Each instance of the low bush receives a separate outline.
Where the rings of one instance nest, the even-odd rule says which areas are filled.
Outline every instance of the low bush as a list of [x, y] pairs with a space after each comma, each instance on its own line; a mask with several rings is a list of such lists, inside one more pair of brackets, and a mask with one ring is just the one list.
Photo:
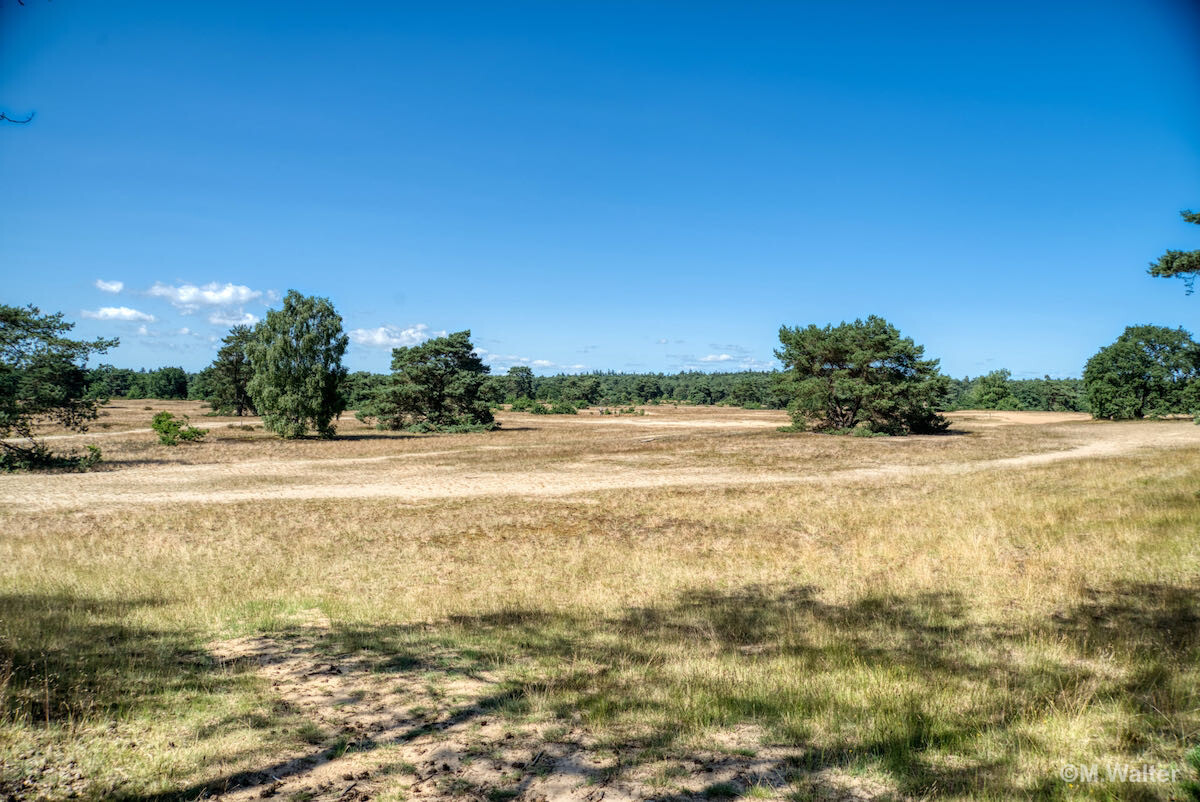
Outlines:
[[44, 443], [35, 443], [31, 448], [9, 448], [0, 453], [0, 472], [7, 472], [37, 470], [52, 470], [85, 471], [91, 469], [102, 460], [102, 453], [99, 447], [92, 445], [85, 446], [85, 454], [79, 455], [74, 453], [66, 454], [53, 454]]
[[403, 431], [420, 434], [432, 433], [447, 434], [475, 433], [493, 431], [500, 428], [500, 424], [494, 421], [485, 423], [463, 424], [453, 424], [438, 426], [426, 421], [422, 421], [406, 427]]
[[188, 417], [176, 418], [171, 412], [161, 411], [154, 416], [151, 427], [158, 433], [160, 444], [171, 446], [178, 445], [179, 441], [190, 442], [199, 441], [207, 435], [207, 431], [190, 425]]
[[531, 406], [526, 409], [529, 413], [542, 415], [557, 414], [573, 415], [578, 414], [578, 408], [570, 402], [556, 401], [549, 405], [544, 404], [540, 402], [531, 402]]

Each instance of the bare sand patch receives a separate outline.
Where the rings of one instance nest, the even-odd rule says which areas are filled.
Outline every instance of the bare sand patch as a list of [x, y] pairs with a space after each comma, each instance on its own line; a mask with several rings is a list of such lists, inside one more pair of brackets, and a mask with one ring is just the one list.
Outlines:
[[[298, 632], [285, 639], [259, 635], [210, 643], [210, 652], [224, 667], [248, 667], [269, 684], [278, 701], [307, 722], [313, 744], [276, 755], [274, 764], [228, 777], [213, 796], [231, 802], [275, 797], [364, 802], [383, 792], [421, 800], [488, 799], [569, 800], [573, 802], [617, 802], [661, 798], [669, 785], [669, 799], [718, 797], [791, 791], [794, 776], [787, 766], [797, 750], [765, 745], [761, 728], [745, 725], [722, 731], [695, 744], [685, 756], [637, 763], [605, 744], [583, 723], [515, 723], [494, 712], [495, 702], [510, 693], [502, 679], [482, 670], [429, 672], [405, 663], [404, 670], [361, 654], [330, 654], [320, 646], [331, 625], [321, 612], [312, 609]], [[804, 786], [817, 798], [828, 800], [897, 799], [893, 788], [831, 769], [809, 774]], [[424, 666], [455, 666], [459, 654], [427, 651], [412, 660]]]
[[[984, 459], [938, 459], [936, 453], [915, 465], [909, 458], [910, 449], [894, 450], [892, 443], [954, 443], [954, 435], [926, 438], [892, 438], [889, 442], [863, 443], [853, 438], [808, 435], [804, 441], [848, 450], [838, 464], [804, 458], [700, 462], [703, 451], [725, 445], [728, 434], [704, 434], [703, 418], [691, 411], [653, 424], [691, 428], [690, 438], [614, 440], [608, 417], [580, 418], [542, 428], [543, 440], [531, 437], [500, 446], [485, 436], [391, 441], [395, 453], [317, 458], [246, 459], [219, 463], [148, 465], [82, 474], [0, 476], [0, 503], [45, 508], [87, 508], [160, 503], [232, 503], [263, 499], [327, 499], [392, 498], [402, 502], [493, 496], [567, 496], [626, 489], [733, 486], [772, 483], [810, 484], [831, 481], [876, 481], [987, 470], [1012, 469], [1070, 459], [1104, 458], [1146, 450], [1200, 444], [1200, 428], [1187, 421], [1075, 424], [1077, 418], [1056, 413], [1004, 413], [1022, 426], [1037, 426], [1060, 435], [1024, 452]], [[955, 427], [984, 432], [1006, 423], [978, 423], [972, 413], [956, 419]], [[770, 418], [745, 419], [718, 413], [713, 428], [730, 428]], [[337, 443], [311, 444], [339, 453]], [[525, 452], [520, 459], [505, 456], [505, 449]], [[786, 449], [791, 441], [780, 435], [778, 448]], [[434, 448], [442, 444], [462, 444], [456, 448]]]
[[1073, 412], [975, 410], [962, 410], [946, 414], [953, 423], [968, 425], [974, 428], [1013, 425], [1040, 425], [1071, 422], [1090, 421], [1091, 417], [1088, 413]]

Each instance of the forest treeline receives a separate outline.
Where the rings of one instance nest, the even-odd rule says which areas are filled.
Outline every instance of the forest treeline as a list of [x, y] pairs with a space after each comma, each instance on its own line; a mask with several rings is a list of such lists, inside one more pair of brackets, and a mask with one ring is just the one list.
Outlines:
[[[789, 402], [788, 389], [781, 384], [782, 371], [643, 373], [600, 372], [536, 376], [527, 368], [518, 367], [506, 374], [487, 376], [480, 394], [492, 404], [511, 403], [522, 397], [548, 402], [577, 402], [605, 406], [666, 403], [700, 405], [726, 405], [754, 409], [784, 409]], [[1039, 378], [1013, 379], [1007, 370], [998, 370], [982, 376], [949, 379], [945, 397], [939, 406], [941, 410], [988, 409], [1043, 411], [1090, 411], [1081, 378]], [[135, 370], [103, 364], [87, 372], [87, 397], [96, 398], [215, 400], [216, 390], [212, 367], [192, 373], [177, 367]], [[349, 410], [360, 410], [389, 379], [391, 374], [360, 371], [348, 373], [344, 386]]]

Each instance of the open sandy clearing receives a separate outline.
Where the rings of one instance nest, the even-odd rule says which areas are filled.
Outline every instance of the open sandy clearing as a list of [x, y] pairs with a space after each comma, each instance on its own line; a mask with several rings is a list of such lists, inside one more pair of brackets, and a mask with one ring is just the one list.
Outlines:
[[[801, 459], [783, 467], [698, 466], [690, 464], [687, 451], [650, 456], [580, 453], [575, 459], [541, 468], [519, 470], [506, 465], [471, 467], [471, 451], [504, 448], [482, 442], [475, 446], [366, 457], [261, 460], [191, 465], [156, 465], [85, 474], [0, 476], [0, 503], [51, 509], [162, 503], [233, 503], [261, 499], [327, 499], [392, 498], [403, 502], [491, 496], [568, 496], [582, 493], [639, 488], [726, 486], [833, 481], [875, 481], [999, 469], [1013, 469], [1063, 460], [1120, 456], [1145, 450], [1200, 445], [1200, 428], [1185, 420], [1147, 425], [1136, 423], [1087, 425], [1071, 429], [1075, 444], [1065, 448], [1050, 442], [1039, 452], [971, 461], [944, 461], [921, 465], [883, 463], [837, 470], [814, 470]], [[572, 419], [573, 431], [583, 432], [611, 418]], [[667, 425], [694, 426], [697, 421], [664, 421]]]

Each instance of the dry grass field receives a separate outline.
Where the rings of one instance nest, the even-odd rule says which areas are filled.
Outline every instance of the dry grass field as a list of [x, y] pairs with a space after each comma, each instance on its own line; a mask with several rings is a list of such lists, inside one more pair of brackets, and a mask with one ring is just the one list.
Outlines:
[[[335, 441], [278, 441], [252, 419], [206, 418], [198, 404], [153, 401], [112, 403], [89, 435], [51, 440], [59, 447], [97, 443], [107, 460], [94, 473], [0, 475], [0, 799], [558, 800], [693, 799], [1174, 799], [1194, 797], [1200, 713], [1200, 428], [1187, 421], [1099, 423], [1071, 413], [956, 413], [951, 433], [935, 437], [863, 438], [781, 433], [782, 412], [649, 406], [643, 415], [536, 416], [501, 412], [502, 430], [484, 435], [420, 436], [376, 432], [346, 417]], [[1174, 766], [1176, 782], [1068, 782], [1063, 765]], [[148, 421], [156, 409], [184, 412], [212, 431], [202, 444], [158, 446]]]

